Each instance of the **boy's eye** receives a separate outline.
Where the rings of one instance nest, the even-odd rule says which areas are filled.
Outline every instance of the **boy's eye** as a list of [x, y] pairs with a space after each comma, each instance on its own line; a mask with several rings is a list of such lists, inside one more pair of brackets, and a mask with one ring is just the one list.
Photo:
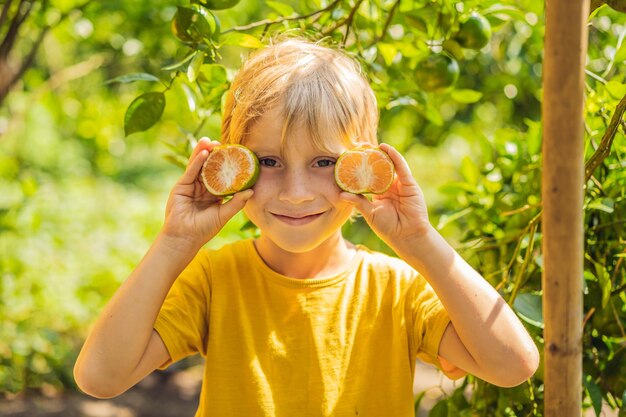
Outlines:
[[321, 167], [326, 167], [333, 166], [335, 163], [335, 161], [330, 159], [322, 159], [317, 161], [317, 165]]
[[262, 166], [272, 167], [276, 167], [278, 164], [278, 163], [275, 159], [269, 158], [259, 158], [259, 164]]

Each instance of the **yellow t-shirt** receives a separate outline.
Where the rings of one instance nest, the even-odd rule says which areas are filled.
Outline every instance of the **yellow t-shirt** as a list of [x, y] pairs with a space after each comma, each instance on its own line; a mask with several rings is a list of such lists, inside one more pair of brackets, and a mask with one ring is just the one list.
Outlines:
[[336, 276], [320, 279], [293, 279], [274, 272], [260, 258], [251, 240], [243, 240], [214, 251], [202, 250], [176, 280], [163, 305], [154, 327], [162, 338], [173, 362], [198, 352], [205, 358], [204, 375], [197, 417], [262, 416], [290, 417], [327, 416], [413, 416], [413, 377], [416, 358], [438, 365], [438, 347], [449, 318], [434, 292], [424, 279], [403, 261], [359, 246], [356, 256], [348, 270]]

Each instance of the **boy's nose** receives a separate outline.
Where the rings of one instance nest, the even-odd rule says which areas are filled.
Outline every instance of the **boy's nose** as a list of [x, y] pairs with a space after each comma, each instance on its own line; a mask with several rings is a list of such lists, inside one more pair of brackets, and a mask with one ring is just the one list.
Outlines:
[[284, 176], [278, 195], [278, 199], [293, 204], [297, 204], [313, 200], [314, 196], [310, 180], [305, 173], [298, 171], [294, 172], [287, 172]]

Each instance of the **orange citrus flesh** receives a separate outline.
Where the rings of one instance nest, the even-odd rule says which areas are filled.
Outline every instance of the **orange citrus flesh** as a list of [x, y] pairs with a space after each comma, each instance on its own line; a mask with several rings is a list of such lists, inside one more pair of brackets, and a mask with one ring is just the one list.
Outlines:
[[234, 145], [221, 145], [212, 149], [202, 168], [201, 175], [202, 180], [205, 186], [210, 193], [216, 196], [227, 196], [252, 187], [258, 178], [259, 170], [259, 162], [255, 154], [247, 148], [241, 145], [236, 144]]
[[361, 147], [344, 152], [338, 159], [336, 163], [334, 172], [336, 182], [341, 189], [348, 192], [356, 194], [362, 194], [366, 193], [379, 194], [383, 193], [388, 190], [393, 181], [394, 175], [394, 166], [389, 156], [383, 151], [378, 148], [370, 147]]

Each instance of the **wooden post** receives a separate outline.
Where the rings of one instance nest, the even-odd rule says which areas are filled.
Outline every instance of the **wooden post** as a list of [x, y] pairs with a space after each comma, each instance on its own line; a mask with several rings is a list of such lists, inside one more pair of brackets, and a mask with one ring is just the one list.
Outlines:
[[584, 166], [583, 143], [584, 139], [583, 120], [584, 97], [583, 92], [584, 70], [587, 47], [587, 30], [586, 25], [589, 12], [589, 0], [548, 0], [546, 4], [546, 28], [543, 73], [543, 171], [542, 188], [543, 210], [542, 220], [544, 273], [542, 278], [543, 290], [544, 331], [545, 347], [544, 355], [545, 407], [545, 417], [582, 416], [582, 313], [583, 248], [583, 186]]

